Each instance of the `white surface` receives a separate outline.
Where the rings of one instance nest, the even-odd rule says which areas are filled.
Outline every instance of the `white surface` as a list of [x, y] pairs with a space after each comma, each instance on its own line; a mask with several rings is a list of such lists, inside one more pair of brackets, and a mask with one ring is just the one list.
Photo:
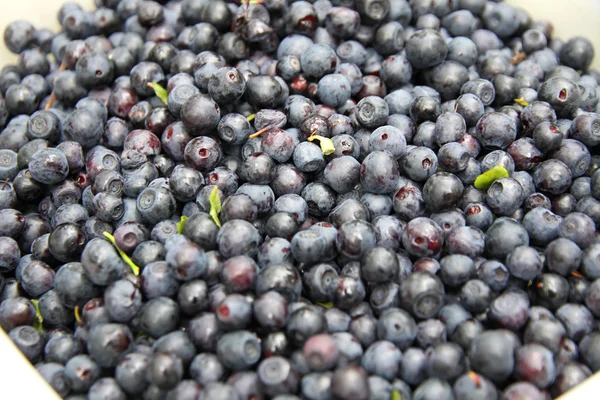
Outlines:
[[22, 354], [0, 327], [0, 398], [4, 400], [56, 400], [61, 399], [38, 373], [31, 364]]

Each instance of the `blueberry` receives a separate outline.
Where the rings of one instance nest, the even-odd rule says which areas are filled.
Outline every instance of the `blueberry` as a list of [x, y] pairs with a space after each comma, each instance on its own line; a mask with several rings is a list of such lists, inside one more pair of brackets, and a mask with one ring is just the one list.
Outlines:
[[93, 360], [97, 362], [99, 366], [107, 367], [116, 366], [119, 358], [130, 349], [133, 339], [131, 332], [127, 326], [119, 324], [110, 323], [94, 325], [90, 330], [87, 342], [87, 350]]
[[294, 138], [290, 132], [279, 129], [271, 129], [262, 136], [261, 150], [274, 160], [280, 162], [285, 162], [289, 160], [294, 153], [297, 144]]
[[373, 193], [391, 193], [398, 182], [398, 164], [391, 154], [385, 151], [380, 150], [372, 152], [363, 160], [360, 171], [360, 177], [361, 183], [366, 190]]
[[338, 107], [344, 104], [351, 96], [351, 83], [343, 74], [329, 74], [322, 77], [319, 81], [317, 91], [319, 98], [323, 104], [334, 107]]
[[359, 400], [363, 400], [369, 398], [369, 394], [368, 377], [366, 372], [363, 368], [356, 366], [346, 366], [335, 370], [331, 382], [333, 395], [337, 398], [351, 398]]
[[428, 319], [423, 321], [418, 324], [417, 341], [422, 348], [426, 348], [431, 346], [435, 346], [446, 341], [446, 331], [444, 323], [438, 320], [434, 319]]
[[243, 254], [252, 255], [257, 251], [260, 239], [258, 231], [249, 222], [242, 220], [232, 220], [225, 223], [218, 233], [217, 240], [219, 250], [224, 257], [230, 257]]
[[395, 88], [399, 88], [410, 81], [413, 73], [412, 66], [408, 60], [404, 57], [399, 55], [392, 55], [383, 60], [380, 74], [383, 81], [389, 89]]
[[302, 377], [300, 387], [301, 392], [308, 398], [322, 398], [325, 396], [330, 396], [331, 386], [332, 372], [326, 372], [324, 373], [310, 373]]
[[122, 260], [112, 245], [107, 241], [100, 238], [96, 238], [87, 243], [81, 255], [81, 263], [89, 279], [94, 283], [100, 285], [107, 285], [120, 278], [125, 272], [128, 267]]
[[40, 100], [31, 88], [22, 84], [16, 84], [11, 86], [6, 90], [5, 97], [5, 103], [7, 111], [11, 114], [16, 115], [22, 114], [31, 115], [37, 110]]
[[439, 343], [425, 353], [429, 356], [429, 374], [431, 376], [452, 381], [465, 372], [467, 364], [466, 358], [461, 347], [454, 343]]
[[62, 151], [54, 148], [46, 148], [34, 153], [29, 163], [29, 170], [35, 180], [44, 184], [55, 184], [60, 182], [66, 178], [69, 172], [69, 168], [67, 159]]
[[166, 250], [165, 259], [169, 265], [172, 273], [178, 280], [187, 281], [204, 276], [207, 262], [205, 254], [202, 248], [195, 243], [191, 242], [186, 242], [172, 248], [167, 248]]
[[68, 263], [59, 268], [54, 279], [54, 288], [64, 304], [69, 307], [76, 307], [74, 306], [84, 307], [85, 303], [98, 295], [98, 289], [87, 277], [84, 269], [80, 263]]
[[577, 140], [585, 144], [586, 146], [591, 147], [595, 146], [599, 143], [598, 136], [598, 120], [596, 114], [581, 114], [574, 119], [569, 129], [569, 134], [570, 138]]
[[120, 280], [112, 283], [106, 290], [104, 296], [105, 308], [114, 321], [123, 323], [128, 322], [137, 314], [142, 305], [141, 292], [129, 280]]
[[377, 96], [367, 96], [360, 100], [356, 107], [357, 107], [357, 119], [360, 124], [366, 128], [373, 129], [383, 125], [386, 122], [389, 115], [389, 108], [386, 102], [381, 98]]
[[[556, 371], [552, 354], [548, 349], [541, 345], [537, 344], [527, 344], [517, 350], [515, 357], [515, 370], [517, 377], [528, 381], [540, 388], [545, 388], [553, 382], [556, 376]], [[532, 373], [531, 370], [533, 369], [544, 372]]]
[[[353, 198], [343, 200], [339, 198], [341, 202], [338, 206], [331, 211], [329, 218], [330, 221], [333, 225], [338, 227], [351, 220], [361, 220], [368, 221], [370, 217], [369, 211], [363, 203]], [[347, 193], [353, 193], [352, 191]]]
[[398, 274], [398, 261], [395, 254], [390, 250], [383, 247], [375, 247], [368, 250], [363, 254], [361, 261], [361, 272], [363, 279], [369, 282], [383, 283], [392, 279]]
[[81, 354], [82, 355], [76, 355], [65, 363], [64, 376], [67, 383], [73, 392], [84, 392], [90, 389], [90, 388], [100, 377], [100, 367], [89, 356]]
[[157, 261], [146, 265], [141, 273], [143, 280], [141, 286], [142, 294], [148, 298], [154, 298], [162, 296], [173, 296], [177, 291], [179, 287], [179, 282], [173, 273], [171, 268], [167, 262], [163, 261]]
[[266, 75], [256, 75], [248, 79], [246, 87], [245, 95], [248, 102], [251, 106], [257, 109], [266, 108], [275, 108], [282, 103], [281, 96], [283, 92], [283, 88], [280, 82], [274, 78]]
[[17, 54], [32, 46], [35, 42], [36, 29], [30, 23], [23, 21], [14, 21], [7, 26], [4, 35], [4, 42], [8, 49], [14, 53]]
[[592, 244], [594, 235], [595, 225], [592, 219], [588, 216], [579, 212], [573, 212], [565, 217], [560, 224], [558, 235], [561, 237], [569, 239], [576, 243], [580, 248], [584, 249]]
[[0, 257], [0, 267], [3, 273], [4, 272], [10, 271], [17, 267], [21, 254], [18, 243], [10, 237], [5, 236], [0, 238], [0, 247], [4, 250], [0, 253], [2, 253], [2, 257]]
[[591, 62], [594, 54], [594, 50], [588, 39], [581, 37], [574, 37], [565, 43], [561, 48], [560, 55], [561, 62], [568, 66], [578, 70], [586, 70]]
[[82, 352], [82, 345], [80, 341], [69, 334], [62, 335], [58, 335], [49, 339], [44, 349], [45, 359], [48, 362], [56, 362], [64, 365], [72, 358], [78, 355]]
[[346, 222], [339, 228], [338, 235], [336, 239], [336, 245], [339, 252], [352, 259], [359, 259], [368, 249], [375, 247], [376, 236], [372, 226], [367, 222], [360, 220], [352, 220], [347, 222]]
[[35, 315], [35, 309], [32, 303], [24, 297], [16, 296], [17, 297], [5, 299], [1, 305], [0, 303], [0, 326], [8, 332], [9, 331], [18, 326], [27, 325], [31, 324]]
[[157, 223], [170, 217], [173, 215], [175, 206], [175, 199], [170, 191], [161, 187], [148, 187], [142, 190], [137, 197], [136, 204], [137, 210], [146, 220]]
[[448, 49], [447, 44], [440, 33], [431, 29], [424, 29], [414, 33], [406, 43], [406, 56], [414, 68], [423, 69], [432, 67], [443, 61], [446, 56]]
[[563, 366], [562, 370], [558, 372], [555, 382], [551, 387], [551, 392], [553, 396], [558, 396], [566, 392], [586, 379], [591, 375], [591, 371], [584, 365], [575, 362], [571, 362]]
[[469, 358], [472, 368], [494, 382], [500, 382], [505, 380], [513, 371], [515, 364], [515, 359], [512, 352], [517, 348], [519, 343], [517, 337], [512, 332], [500, 329], [501, 330], [492, 330], [484, 332], [474, 339], [470, 347]]
[[308, 365], [313, 371], [322, 372], [330, 369], [336, 365], [339, 353], [337, 344], [334, 338], [328, 334], [317, 334], [309, 339], [304, 345], [303, 349], [303, 353]]
[[27, 325], [13, 327], [7, 334], [17, 348], [21, 351], [30, 362], [37, 362], [41, 357], [44, 345], [44, 342], [40, 334], [32, 327]]
[[121, 400], [127, 398], [125, 393], [115, 379], [106, 377], [107, 378], [101, 378], [94, 383], [90, 388], [87, 396], [91, 399], [100, 399], [108, 397]]
[[62, 396], [66, 396], [70, 390], [65, 378], [64, 366], [60, 364], [52, 362], [39, 363], [41, 364], [36, 365], [36, 370], [57, 393]]
[[477, 400], [497, 396], [497, 390], [494, 384], [489, 380], [483, 376], [471, 371], [460, 376], [455, 382], [453, 388], [455, 396], [462, 398], [464, 396]]
[[150, 300], [142, 306], [138, 314], [140, 327], [144, 332], [153, 337], [159, 337], [174, 330], [179, 322], [180, 313], [178, 305], [172, 299], [165, 297], [157, 297]]
[[309, 340], [315, 335], [325, 331], [327, 327], [325, 318], [321, 311], [313, 308], [306, 307], [298, 310], [290, 314], [286, 327], [286, 332], [292, 343], [299, 345], [305, 344]]
[[325, 168], [324, 173], [325, 182], [338, 193], [346, 193], [353, 189], [360, 179], [360, 172], [361, 164], [352, 156], [343, 155], [330, 161]]
[[593, 316], [589, 309], [581, 304], [567, 303], [558, 308], [555, 314], [557, 319], [562, 322], [567, 332], [567, 337], [575, 341], [581, 340], [582, 338], [593, 330]]

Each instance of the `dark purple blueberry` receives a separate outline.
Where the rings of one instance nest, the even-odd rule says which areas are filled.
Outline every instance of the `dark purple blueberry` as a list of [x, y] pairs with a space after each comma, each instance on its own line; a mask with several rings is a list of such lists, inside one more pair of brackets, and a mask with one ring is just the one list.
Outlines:
[[121, 355], [130, 350], [133, 340], [130, 329], [124, 325], [112, 323], [97, 324], [91, 328], [89, 334], [87, 341], [87, 349], [92, 359], [98, 363], [98, 365], [105, 367], [111, 367], [116, 366]]
[[398, 164], [392, 155], [385, 151], [373, 151], [363, 160], [360, 171], [360, 177], [361, 183], [366, 190], [373, 193], [391, 193], [395, 188], [398, 182]]
[[275, 290], [285, 297], [289, 301], [294, 301], [299, 298], [302, 288], [302, 282], [299, 273], [296, 268], [289, 264], [271, 264], [260, 270], [256, 282], [256, 294], [260, 296], [264, 293], [270, 290]]
[[518, 379], [532, 383], [541, 389], [545, 388], [554, 382], [557, 373], [552, 352], [543, 346], [538, 344], [526, 344], [517, 350], [515, 356], [515, 374]]
[[491, 112], [493, 113], [484, 114], [479, 120], [476, 125], [476, 136], [483, 148], [494, 149], [506, 149], [514, 140], [517, 134], [515, 125], [511, 118], [505, 114], [496, 112]]
[[352, 259], [359, 259], [368, 249], [375, 247], [376, 240], [375, 233], [372, 226], [368, 222], [360, 220], [352, 220], [345, 223], [339, 228], [338, 235], [336, 239], [336, 245], [340, 253]]
[[273, 397], [280, 395], [295, 393], [298, 387], [300, 377], [294, 366], [288, 359], [278, 356], [263, 359], [258, 366], [257, 370], [259, 385], [263, 393]]
[[597, 332], [592, 332], [594, 333], [587, 334], [580, 343], [579, 345], [583, 362], [593, 371], [597, 371], [600, 365], [600, 360], [597, 349], [597, 346], [600, 340], [600, 337]]
[[580, 248], [584, 249], [593, 244], [595, 227], [594, 221], [588, 216], [579, 212], [574, 212], [564, 217], [560, 225], [558, 234], [561, 237], [569, 239], [576, 243]]
[[542, 319], [529, 321], [525, 329], [523, 339], [525, 343], [539, 343], [555, 353], [559, 352], [564, 340], [566, 337], [566, 330], [560, 321], [556, 319], [549, 319], [546, 318]]
[[383, 247], [374, 247], [368, 250], [362, 255], [361, 262], [361, 276], [368, 282], [382, 283], [390, 281], [398, 274], [398, 261], [394, 252]]
[[332, 391], [334, 398], [352, 398], [358, 400], [365, 400], [369, 398], [369, 389], [367, 372], [361, 367], [355, 366], [345, 366], [334, 371], [331, 383]]
[[143, 305], [138, 314], [140, 329], [152, 337], [158, 338], [166, 334], [175, 330], [179, 323], [180, 315], [180, 309], [176, 302], [169, 298], [165, 297], [157, 297], [150, 300]]
[[577, 362], [570, 362], [562, 367], [562, 368], [557, 374], [555, 382], [551, 385], [550, 391], [553, 396], [559, 396], [565, 393], [579, 384], [589, 377], [591, 375], [591, 371], [584, 365]]
[[302, 345], [317, 334], [326, 331], [326, 321], [322, 311], [317, 308], [309, 307], [304, 307], [290, 314], [286, 326], [286, 332], [292, 343], [298, 345]]
[[281, 95], [283, 91], [283, 88], [279, 81], [270, 76], [264, 75], [257, 75], [249, 78], [246, 86], [245, 97], [251, 106], [258, 110], [264, 108], [275, 108], [282, 103], [281, 100]]
[[432, 67], [442, 62], [446, 56], [448, 49], [446, 42], [440, 33], [431, 29], [424, 29], [414, 33], [406, 43], [406, 58], [410, 61], [414, 68], [421, 69]]
[[588, 308], [581, 304], [567, 303], [560, 307], [555, 314], [557, 319], [562, 322], [567, 332], [567, 337], [575, 341], [579, 341], [593, 330], [593, 316]]
[[248, 331], [237, 331], [225, 334], [218, 340], [216, 352], [219, 358], [222, 362], [224, 366], [235, 371], [248, 369], [259, 361], [261, 353], [259, 340], [254, 334]]
[[508, 378], [513, 372], [515, 365], [515, 359], [513, 353], [519, 345], [519, 341], [515, 334], [509, 331], [500, 329], [485, 331], [473, 340], [469, 352], [469, 359], [471, 367], [474, 371], [480, 373], [494, 382], [501, 382]]
[[356, 107], [356, 117], [360, 125], [368, 129], [374, 129], [379, 127], [385, 125], [389, 116], [389, 108], [386, 102], [380, 96], [366, 96], [360, 100]]

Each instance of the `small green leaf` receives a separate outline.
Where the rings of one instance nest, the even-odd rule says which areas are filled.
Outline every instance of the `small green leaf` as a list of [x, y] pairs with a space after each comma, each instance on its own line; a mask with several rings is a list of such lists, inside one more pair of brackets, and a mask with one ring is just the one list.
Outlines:
[[333, 307], [333, 303], [331, 302], [317, 302], [316, 304], [326, 309], [329, 309]]
[[218, 227], [222, 227], [219, 219], [219, 215], [221, 211], [221, 200], [218, 191], [218, 186], [215, 185], [211, 193], [209, 198], [210, 206], [210, 211], [209, 213], [215, 223]]
[[499, 165], [494, 167], [483, 173], [477, 177], [474, 183], [475, 188], [483, 190], [487, 190], [496, 180], [503, 178], [509, 177], [509, 174], [505, 167]]
[[391, 396], [391, 400], [401, 400], [401, 395], [399, 391], [400, 390], [393, 390]]
[[34, 307], [36, 312], [34, 321], [33, 322], [33, 327], [40, 333], [43, 329], [43, 317], [41, 314], [39, 307], [39, 301], [36, 299], [32, 299], [30, 300]]
[[165, 105], [168, 104], [168, 93], [166, 89], [161, 86], [161, 85], [155, 82], [151, 82], [147, 84], [147, 86], [153, 89], [157, 97], [161, 99], [161, 100]]
[[114, 237], [114, 236], [107, 232], [103, 232], [103, 234], [108, 240], [116, 249], [125, 263], [127, 263], [130, 267], [135, 276], [139, 275], [140, 270], [138, 266], [134, 263], [124, 251], [119, 248]]
[[177, 223], [177, 228], [178, 234], [182, 234], [183, 229], [188, 219], [188, 217], [186, 216], [181, 216], [181, 219], [179, 223]]
[[79, 306], [77, 304], [74, 309], [74, 313], [76, 321], [80, 327], [84, 325], [83, 321], [81, 317], [80, 310]]
[[316, 135], [311, 135], [307, 140], [312, 142], [315, 139], [319, 141], [320, 146], [322, 150], [323, 155], [329, 155], [335, 152], [335, 148], [332, 140], [328, 138], [322, 136]]
[[515, 102], [520, 105], [524, 107], [526, 107], [530, 104], [522, 97], [520, 98], [514, 99], [514, 103]]
[[148, 336], [144, 331], [140, 330], [136, 335], [136, 339], [140, 339], [139, 338]]

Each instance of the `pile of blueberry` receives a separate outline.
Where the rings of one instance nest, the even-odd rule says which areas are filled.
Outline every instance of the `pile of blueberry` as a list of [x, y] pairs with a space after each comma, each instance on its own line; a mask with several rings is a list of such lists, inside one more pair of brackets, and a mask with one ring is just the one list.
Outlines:
[[600, 72], [589, 68], [595, 53], [589, 40], [579, 37], [564, 41], [553, 36], [553, 25], [504, 2], [480, 0], [96, 0], [97, 10], [89, 12], [70, 1], [57, 14], [63, 31], [38, 30], [24, 20], [11, 23], [4, 32], [4, 43], [19, 59], [0, 71], [0, 326], [58, 394], [66, 399], [339, 400], [543, 400], [560, 396], [600, 369]]

